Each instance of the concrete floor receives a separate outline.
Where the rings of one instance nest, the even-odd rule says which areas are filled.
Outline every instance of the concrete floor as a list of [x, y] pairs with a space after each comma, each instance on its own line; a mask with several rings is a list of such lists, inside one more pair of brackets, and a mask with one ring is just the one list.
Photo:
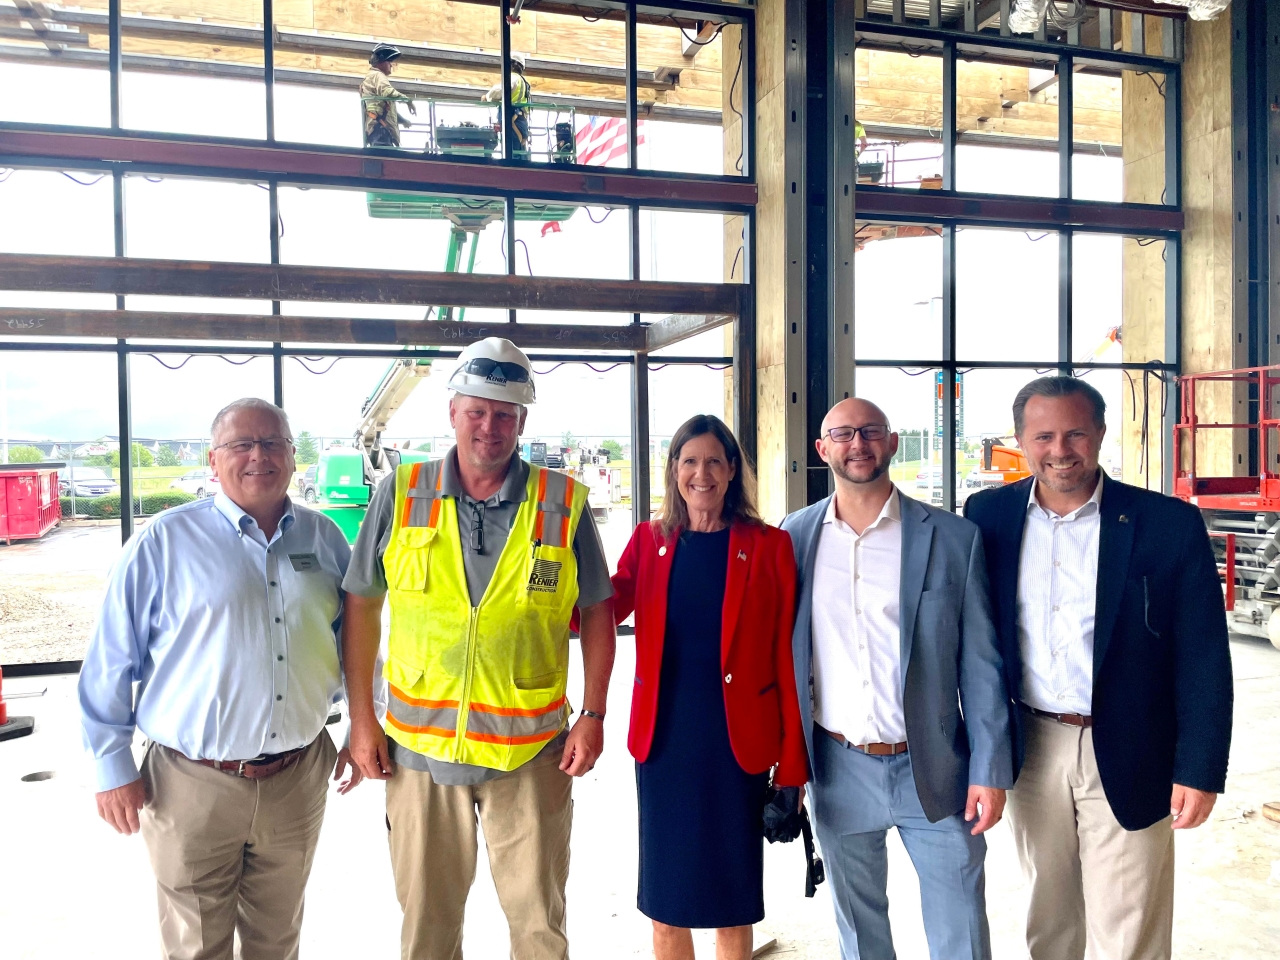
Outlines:
[[[13, 700], [10, 712], [35, 715], [38, 729], [33, 737], [0, 743], [0, 799], [4, 839], [0, 851], [0, 954], [8, 960], [80, 957], [127, 960], [158, 955], [152, 878], [141, 838], [118, 836], [95, 816], [89, 768], [80, 751], [73, 677], [11, 680], [4, 685], [8, 693], [49, 688], [44, 698]], [[1280, 826], [1260, 817], [1261, 803], [1280, 799], [1280, 652], [1259, 641], [1241, 638], [1231, 642], [1236, 674], [1236, 731], [1228, 789], [1207, 826], [1179, 837], [1175, 957], [1252, 960], [1277, 956], [1280, 932]], [[605, 757], [575, 788], [575, 824], [569, 894], [569, 923], [573, 955], [579, 959], [649, 957], [649, 925], [635, 908], [636, 847], [634, 769], [624, 745], [633, 650], [623, 637], [615, 670]], [[367, 783], [345, 798], [332, 795], [308, 893], [302, 950], [305, 957], [397, 957], [399, 919], [385, 845], [381, 784]], [[813, 900], [803, 898], [802, 849], [796, 844], [766, 848], [766, 920], [757, 928], [757, 943], [778, 938], [773, 956], [795, 960], [838, 957], [831, 908], [825, 886]], [[1008, 831], [1002, 824], [989, 834], [988, 903], [997, 958], [1025, 957], [1021, 944], [1022, 886]], [[507, 956], [507, 929], [482, 857], [467, 916], [464, 942], [469, 959], [494, 960]], [[891, 843], [891, 911], [900, 958], [927, 958], [914, 873], [899, 843]], [[699, 934], [699, 957], [713, 957], [710, 934]], [[53, 770], [53, 779], [23, 783], [23, 775]]]

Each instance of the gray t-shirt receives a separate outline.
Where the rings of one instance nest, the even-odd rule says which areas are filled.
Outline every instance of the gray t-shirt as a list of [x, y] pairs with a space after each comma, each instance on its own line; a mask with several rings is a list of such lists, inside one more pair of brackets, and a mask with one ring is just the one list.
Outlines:
[[[447, 452], [442, 467], [441, 494], [455, 498], [465, 573], [471, 605], [478, 606], [491, 579], [521, 503], [527, 499], [529, 464], [514, 455], [500, 491], [483, 501], [475, 501], [465, 493], [458, 473], [456, 448]], [[388, 591], [383, 559], [392, 532], [395, 494], [395, 475], [389, 475], [377, 487], [358, 535], [342, 586], [344, 591], [364, 597], [379, 597]], [[572, 542], [577, 562], [578, 607], [586, 608], [613, 596], [608, 567], [599, 533], [587, 510], [577, 528]], [[393, 761], [415, 770], [428, 772], [438, 785], [473, 785], [501, 776], [503, 771], [462, 763], [454, 763], [428, 758], [389, 740], [388, 747]], [[545, 749], [563, 749], [567, 730], [545, 745]]]

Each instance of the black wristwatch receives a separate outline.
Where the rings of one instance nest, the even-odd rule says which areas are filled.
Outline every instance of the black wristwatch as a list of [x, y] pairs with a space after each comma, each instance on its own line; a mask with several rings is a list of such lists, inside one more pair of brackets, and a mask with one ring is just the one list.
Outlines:
[[580, 710], [580, 715], [590, 717], [598, 720], [602, 722], [605, 720], [605, 714], [584, 708]]

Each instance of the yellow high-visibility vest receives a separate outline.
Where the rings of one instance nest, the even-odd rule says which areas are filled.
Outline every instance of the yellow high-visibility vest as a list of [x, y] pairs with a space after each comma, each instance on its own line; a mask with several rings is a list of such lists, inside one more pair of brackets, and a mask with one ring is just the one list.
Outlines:
[[565, 475], [530, 465], [526, 500], [521, 503], [492, 578], [478, 606], [470, 606], [455, 499], [441, 493], [442, 461], [401, 466], [397, 469], [393, 526], [384, 558], [391, 612], [388, 657], [384, 672], [390, 686], [385, 731], [397, 743], [426, 757], [511, 771], [531, 759], [564, 728], [570, 713], [566, 692], [569, 663], [569, 624], [578, 593], [573, 537], [586, 505], [588, 489]]

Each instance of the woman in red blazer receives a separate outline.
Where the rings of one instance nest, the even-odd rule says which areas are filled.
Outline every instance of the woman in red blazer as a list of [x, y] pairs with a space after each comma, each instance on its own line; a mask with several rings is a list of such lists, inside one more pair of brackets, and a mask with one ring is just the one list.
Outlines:
[[698, 415], [680, 427], [671, 443], [666, 473], [666, 496], [660, 518], [637, 527], [613, 576], [615, 617], [620, 621], [635, 610], [636, 664], [628, 747], [636, 760], [640, 823], [639, 909], [654, 921], [654, 949], [657, 960], [693, 958], [691, 928], [716, 928], [718, 958], [748, 960], [752, 950], [752, 924], [763, 919], [763, 845], [761, 812], [770, 769], [776, 786], [803, 786], [808, 772], [791, 655], [796, 573], [789, 534], [761, 522], [754, 506], [754, 480], [731, 431], [716, 417]]

